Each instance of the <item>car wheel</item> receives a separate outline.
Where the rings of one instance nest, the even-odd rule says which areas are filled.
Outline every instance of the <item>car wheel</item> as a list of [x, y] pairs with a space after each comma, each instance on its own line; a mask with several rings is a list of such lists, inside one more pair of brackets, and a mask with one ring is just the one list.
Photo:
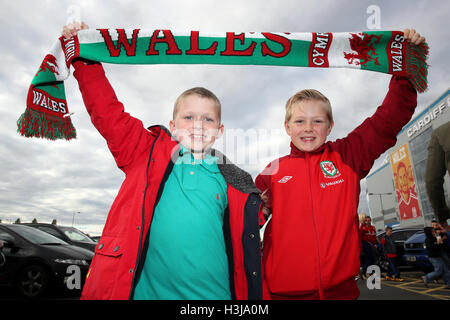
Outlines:
[[48, 287], [49, 283], [49, 276], [47, 271], [42, 266], [36, 265], [30, 265], [21, 270], [17, 280], [16, 287], [20, 295], [24, 298], [29, 299], [33, 299], [41, 297], [45, 292]]

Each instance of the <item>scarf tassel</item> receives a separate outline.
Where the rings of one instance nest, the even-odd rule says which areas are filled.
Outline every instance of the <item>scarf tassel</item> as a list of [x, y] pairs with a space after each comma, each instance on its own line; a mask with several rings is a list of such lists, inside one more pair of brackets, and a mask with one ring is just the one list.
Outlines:
[[429, 49], [428, 44], [424, 43], [417, 45], [412, 44], [408, 42], [406, 45], [406, 56], [405, 60], [406, 72], [412, 84], [417, 91], [421, 93], [426, 91], [428, 85], [427, 80], [428, 68], [429, 66], [426, 61], [429, 53]]
[[18, 127], [17, 132], [26, 137], [38, 137], [52, 140], [63, 139], [70, 140], [76, 138], [76, 131], [69, 116], [64, 118], [51, 115], [51, 114], [39, 112], [27, 107], [24, 113], [22, 114], [17, 122]]

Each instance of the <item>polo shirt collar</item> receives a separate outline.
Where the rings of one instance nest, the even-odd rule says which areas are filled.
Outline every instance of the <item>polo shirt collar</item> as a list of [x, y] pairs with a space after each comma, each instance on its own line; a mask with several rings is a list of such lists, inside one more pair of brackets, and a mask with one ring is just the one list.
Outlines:
[[193, 165], [200, 165], [207, 170], [213, 173], [220, 173], [219, 169], [217, 165], [218, 158], [214, 156], [209, 152], [206, 153], [204, 158], [202, 159], [194, 159], [194, 157], [191, 151], [180, 144], [180, 158], [178, 159], [185, 157], [190, 157], [190, 161], [189, 163]]

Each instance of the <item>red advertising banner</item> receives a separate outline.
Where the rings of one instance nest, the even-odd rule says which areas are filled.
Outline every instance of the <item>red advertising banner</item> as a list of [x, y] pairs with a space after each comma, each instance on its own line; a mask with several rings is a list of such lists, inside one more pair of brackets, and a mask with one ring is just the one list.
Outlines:
[[396, 197], [401, 220], [415, 219], [421, 216], [421, 214], [413, 171], [408, 146], [409, 145], [405, 144], [390, 155], [391, 164], [394, 180], [396, 192]]

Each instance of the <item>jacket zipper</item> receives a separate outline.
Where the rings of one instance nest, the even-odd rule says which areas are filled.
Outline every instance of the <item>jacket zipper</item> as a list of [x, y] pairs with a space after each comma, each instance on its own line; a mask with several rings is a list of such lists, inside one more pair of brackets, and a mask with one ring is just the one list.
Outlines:
[[140, 260], [140, 259], [142, 251], [141, 249], [142, 245], [142, 240], [145, 223], [145, 205], [146, 193], [148, 186], [148, 179], [149, 169], [153, 152], [153, 151], [155, 144], [159, 137], [161, 133], [162, 128], [160, 128], [160, 129], [152, 144], [149, 157], [148, 160], [146, 172], [146, 185], [143, 192], [144, 192], [142, 209], [142, 213], [140, 229], [140, 234], [138, 252], [136, 261], [135, 266], [133, 272], [134, 272], [131, 284], [129, 299], [130, 300], [133, 298], [136, 278], [136, 265], [137, 267]]
[[[142, 256], [142, 249], [148, 250], [146, 244], [148, 245], [149, 238], [151, 227], [152, 221], [154, 217], [154, 212], [157, 205], [162, 195], [162, 192], [169, 175], [172, 172], [174, 163], [178, 159], [172, 156], [170, 161], [164, 172], [162, 180], [160, 185], [159, 185], [152, 212], [153, 212], [152, 217], [150, 221], [148, 230], [145, 236], [145, 241], [142, 246], [142, 239], [144, 227], [145, 209], [145, 194], [144, 195], [143, 205], [142, 212], [142, 220], [141, 233], [139, 243], [139, 249], [137, 259], [135, 265], [133, 279], [130, 290], [129, 300], [131, 300], [134, 294], [134, 290], [136, 285], [136, 276], [141, 273], [142, 264], [144, 260]], [[153, 145], [152, 148], [147, 169], [147, 178], [146, 186], [143, 193], [147, 193], [146, 192], [148, 185], [148, 171], [152, 153], [153, 151]], [[159, 137], [159, 133], [155, 139], [155, 141]]]
[[321, 264], [321, 259], [320, 248], [316, 218], [315, 219], [314, 205], [312, 191], [312, 180], [311, 173], [310, 160], [311, 158], [309, 153], [305, 153], [306, 155], [307, 168], [308, 172], [309, 179], [310, 195], [311, 211], [312, 215], [314, 232], [316, 243], [317, 252], [318, 264], [318, 268], [319, 290], [319, 296], [320, 300], [324, 300], [325, 298], [323, 290]]

